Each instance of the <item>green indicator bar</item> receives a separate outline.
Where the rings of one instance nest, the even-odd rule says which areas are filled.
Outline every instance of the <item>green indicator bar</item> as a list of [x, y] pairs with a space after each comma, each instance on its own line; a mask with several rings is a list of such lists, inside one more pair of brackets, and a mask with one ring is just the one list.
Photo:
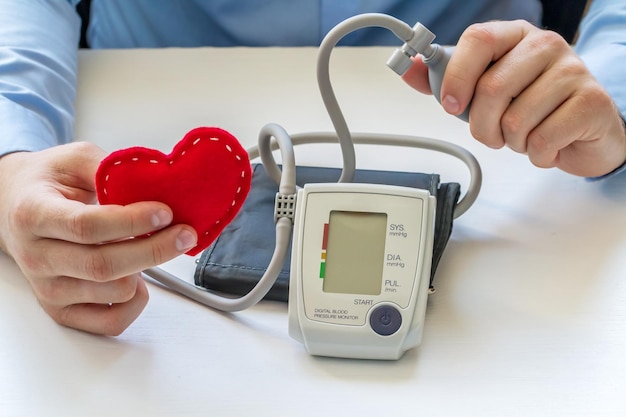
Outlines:
[[325, 262], [321, 262], [320, 265], [320, 274], [319, 276], [320, 278], [324, 278], [325, 276]]

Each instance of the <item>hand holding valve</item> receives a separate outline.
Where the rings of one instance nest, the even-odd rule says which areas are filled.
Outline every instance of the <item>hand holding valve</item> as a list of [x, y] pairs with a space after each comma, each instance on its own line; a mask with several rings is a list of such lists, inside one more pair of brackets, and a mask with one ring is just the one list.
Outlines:
[[[472, 135], [480, 142], [492, 148], [507, 146], [517, 152], [526, 154], [534, 165], [544, 168], [556, 167], [571, 174], [588, 177], [603, 176], [621, 166], [626, 159], [626, 131], [623, 120], [612, 99], [565, 40], [556, 33], [540, 29], [525, 21], [503, 22], [497, 21], [470, 26], [463, 34], [454, 50], [433, 45], [409, 55], [414, 63], [403, 72], [397, 71], [406, 83], [423, 93], [433, 93], [447, 112], [469, 122]], [[417, 36], [422, 31], [414, 29]]]

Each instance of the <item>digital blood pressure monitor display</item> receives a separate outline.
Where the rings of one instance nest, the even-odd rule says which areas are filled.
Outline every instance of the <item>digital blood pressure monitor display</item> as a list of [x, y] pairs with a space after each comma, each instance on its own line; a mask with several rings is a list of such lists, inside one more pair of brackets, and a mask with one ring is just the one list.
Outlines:
[[384, 264], [385, 238], [387, 226], [387, 217], [386, 213], [365, 212], [331, 211], [329, 215], [329, 222], [324, 224], [320, 270], [320, 276], [323, 280], [322, 291], [330, 293], [336, 293], [370, 295], [379, 295], [381, 291], [381, 278]]
[[299, 191], [294, 229], [289, 301], [290, 335], [304, 343], [310, 353], [318, 355], [378, 359], [397, 359], [402, 353], [420, 343], [431, 265], [435, 199], [427, 191], [395, 186], [344, 183], [338, 184], [309, 184]]

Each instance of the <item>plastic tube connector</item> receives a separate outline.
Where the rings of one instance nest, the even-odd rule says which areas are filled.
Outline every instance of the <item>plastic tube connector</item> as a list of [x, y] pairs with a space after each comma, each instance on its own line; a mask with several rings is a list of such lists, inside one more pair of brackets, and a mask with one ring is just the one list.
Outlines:
[[[387, 63], [390, 68], [399, 75], [403, 76], [413, 64], [412, 58], [419, 54], [423, 56], [423, 61], [429, 68], [428, 74], [430, 87], [433, 94], [439, 103], [441, 103], [441, 87], [444, 75], [454, 47], [443, 47], [437, 44], [432, 43], [435, 37], [433, 33], [420, 23], [418, 22], [412, 28], [413, 35], [406, 41], [401, 48], [397, 48], [392, 54]], [[465, 111], [456, 117], [464, 121], [469, 121], [469, 111], [470, 107], [469, 104]]]
[[419, 22], [412, 27], [412, 36], [408, 39], [405, 42], [401, 48], [397, 48], [387, 62], [387, 65], [395, 72], [401, 76], [412, 66], [412, 57], [414, 57], [418, 54], [426, 55], [430, 55], [432, 49], [431, 42], [435, 39], [435, 35], [428, 29]]

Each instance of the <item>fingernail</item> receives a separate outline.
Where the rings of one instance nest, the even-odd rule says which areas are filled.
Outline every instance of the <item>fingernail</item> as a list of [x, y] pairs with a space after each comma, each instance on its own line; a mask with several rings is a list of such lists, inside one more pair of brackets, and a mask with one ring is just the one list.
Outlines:
[[153, 227], [157, 228], [167, 226], [172, 220], [172, 215], [169, 211], [162, 209], [160, 209], [152, 215], [152, 223]]
[[175, 246], [178, 251], [182, 252], [186, 251], [190, 249], [196, 245], [196, 238], [194, 234], [188, 230], [182, 230], [176, 238]]
[[458, 114], [460, 111], [460, 106], [459, 102], [455, 97], [448, 95], [447, 95], [443, 98], [442, 102], [444, 109], [448, 112], [454, 114]]

